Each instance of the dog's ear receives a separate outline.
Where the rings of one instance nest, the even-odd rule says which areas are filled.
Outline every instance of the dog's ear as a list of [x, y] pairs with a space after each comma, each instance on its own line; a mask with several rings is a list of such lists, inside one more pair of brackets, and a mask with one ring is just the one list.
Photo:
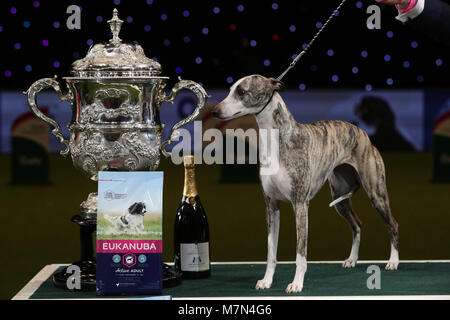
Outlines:
[[270, 84], [272, 89], [276, 91], [283, 91], [285, 88], [284, 83], [281, 81], [277, 79], [273, 78], [269, 78]]
[[138, 204], [139, 203], [135, 203], [131, 205], [128, 209], [129, 213], [131, 214], [135, 211]]

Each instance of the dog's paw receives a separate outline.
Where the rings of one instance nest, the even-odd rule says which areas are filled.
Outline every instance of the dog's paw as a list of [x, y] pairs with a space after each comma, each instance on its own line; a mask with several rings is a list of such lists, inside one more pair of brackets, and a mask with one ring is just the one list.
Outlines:
[[389, 261], [386, 266], [385, 269], [386, 270], [396, 270], [398, 269], [399, 261]]
[[354, 268], [356, 265], [356, 260], [352, 259], [348, 258], [350, 259], [345, 260], [342, 265], [343, 268]]
[[287, 287], [285, 291], [287, 293], [298, 293], [302, 291], [303, 287], [303, 285], [299, 283], [293, 282], [287, 286]]
[[268, 289], [271, 287], [272, 282], [264, 279], [260, 279], [262, 280], [258, 280], [256, 285], [255, 288], [255, 289], [259, 290]]

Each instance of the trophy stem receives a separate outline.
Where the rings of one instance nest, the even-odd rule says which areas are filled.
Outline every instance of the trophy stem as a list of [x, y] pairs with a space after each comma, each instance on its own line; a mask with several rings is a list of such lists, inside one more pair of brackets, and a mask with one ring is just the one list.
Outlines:
[[[92, 204], [92, 198], [96, 198], [96, 194], [91, 193], [88, 198], [89, 199], [81, 204], [81, 214], [76, 215], [71, 218], [72, 222], [77, 224], [80, 228], [80, 238], [81, 260], [71, 264], [80, 267], [80, 282], [81, 288], [72, 290], [93, 291], [96, 289], [96, 260], [94, 256], [93, 235], [96, 230], [96, 213], [92, 211], [92, 205], [88, 213], [85, 205], [90, 199]], [[67, 288], [67, 281], [73, 274], [68, 272], [68, 268], [65, 268], [53, 276], [53, 282], [56, 287], [63, 288]]]
[[93, 261], [95, 260], [94, 256], [93, 241], [93, 234], [96, 230], [96, 221], [91, 219], [86, 219], [80, 215], [76, 215], [72, 217], [71, 221], [79, 225], [80, 229], [80, 233], [81, 255], [81, 260], [86, 260]]

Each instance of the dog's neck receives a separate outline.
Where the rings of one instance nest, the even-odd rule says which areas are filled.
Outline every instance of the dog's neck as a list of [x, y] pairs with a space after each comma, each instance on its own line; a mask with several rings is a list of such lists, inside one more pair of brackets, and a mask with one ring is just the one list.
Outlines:
[[291, 130], [296, 126], [296, 122], [292, 115], [286, 106], [283, 100], [279, 94], [275, 92], [270, 102], [259, 114], [255, 114], [255, 118], [260, 129], [272, 129], [276, 128], [282, 131], [287, 130]]

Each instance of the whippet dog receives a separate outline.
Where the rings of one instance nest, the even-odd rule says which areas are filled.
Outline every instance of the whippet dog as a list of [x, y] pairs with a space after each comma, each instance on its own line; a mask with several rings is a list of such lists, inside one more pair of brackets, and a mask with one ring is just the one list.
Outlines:
[[[354, 268], [357, 261], [360, 241], [361, 222], [352, 208], [350, 197], [362, 186], [376, 210], [387, 224], [391, 245], [390, 257], [385, 269], [396, 270], [399, 264], [398, 245], [398, 225], [391, 213], [386, 186], [384, 163], [378, 151], [371, 143], [366, 133], [355, 125], [341, 121], [319, 121], [308, 124], [297, 123], [283, 101], [279, 93], [283, 88], [282, 82], [272, 78], [267, 78], [260, 75], [250, 75], [239, 80], [231, 86], [229, 95], [212, 110], [212, 114], [219, 119], [227, 120], [253, 113], [260, 129], [279, 129], [279, 170], [271, 175], [260, 175], [266, 206], [268, 234], [268, 248], [266, 272], [263, 278], [256, 283], [256, 289], [265, 289], [271, 287], [277, 261], [277, 251], [280, 217], [278, 201], [286, 201], [292, 204], [295, 215], [297, 240], [296, 247], [296, 271], [293, 281], [286, 288], [287, 293], [301, 292], [307, 265], [308, 206], [310, 201], [328, 179], [333, 200], [330, 206], [334, 206], [337, 211], [350, 225], [353, 235], [353, 242], [349, 258], [343, 262], [343, 268]], [[259, 144], [261, 150], [266, 142], [260, 135]]]

